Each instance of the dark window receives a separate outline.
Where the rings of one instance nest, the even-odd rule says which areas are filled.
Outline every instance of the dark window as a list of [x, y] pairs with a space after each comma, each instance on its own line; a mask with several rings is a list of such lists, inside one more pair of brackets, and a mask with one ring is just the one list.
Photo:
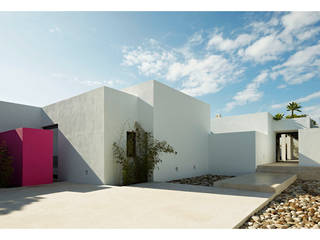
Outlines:
[[42, 129], [47, 129], [45, 130], [54, 129], [58, 128], [58, 124], [55, 124], [51, 125], [43, 126]]
[[53, 168], [58, 168], [58, 157], [57, 156], [53, 156]]
[[127, 157], [135, 157], [136, 155], [136, 133], [132, 131], [131, 132], [127, 132]]

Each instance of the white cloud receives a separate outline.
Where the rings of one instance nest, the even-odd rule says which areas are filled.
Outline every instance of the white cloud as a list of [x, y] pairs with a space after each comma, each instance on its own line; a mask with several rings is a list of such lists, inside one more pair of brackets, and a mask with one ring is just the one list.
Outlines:
[[307, 102], [313, 99], [320, 98], [320, 91], [316, 91], [318, 92], [315, 92], [311, 94], [304, 97], [292, 100], [289, 101], [285, 103], [275, 104], [271, 106], [271, 108], [276, 109], [284, 107], [290, 102], [295, 101], [293, 102], [302, 103]]
[[117, 88], [124, 85], [125, 83], [124, 81], [120, 80], [116, 79], [118, 80], [102, 80], [104, 81], [90, 80], [80, 81], [80, 83], [91, 87], [97, 87], [102, 86], [115, 87], [113, 88], [117, 87]]
[[244, 57], [248, 59], [251, 59], [261, 63], [272, 60], [276, 60], [278, 56], [279, 55], [288, 50], [288, 46], [280, 40], [274, 35], [269, 35], [259, 39], [250, 46], [243, 51], [240, 51], [239, 54]]
[[300, 98], [295, 101], [299, 102], [306, 102], [316, 98], [319, 98], [320, 96], [320, 91], [319, 91], [317, 92], [316, 92], [312, 94], [308, 95], [305, 97]]
[[71, 75], [62, 73], [52, 73], [51, 76], [55, 81], [59, 81], [63, 83], [63, 84], [67, 82], [74, 84], [79, 84], [91, 87], [107, 86], [112, 87], [116, 87], [118, 88], [125, 85], [126, 83], [125, 81], [118, 79], [110, 80], [94, 80], [88, 79], [90, 80], [84, 80], [76, 76]]
[[320, 27], [315, 27], [317, 28], [313, 28], [309, 30], [307, 30], [298, 34], [297, 33], [297, 37], [300, 41], [304, 41], [314, 36], [320, 32]]
[[[318, 12], [291, 12], [291, 13], [284, 15], [281, 20], [284, 30], [279, 34], [279, 38], [291, 45], [294, 44], [296, 45], [309, 38], [313, 36], [312, 35], [316, 33], [315, 30], [312, 29], [312, 25], [320, 21], [320, 13]], [[297, 38], [297, 42], [294, 41], [294, 38]]]
[[94, 81], [88, 80], [86, 81], [81, 81], [81, 83], [86, 85], [89, 86], [101, 86], [105, 85], [106, 82]]
[[287, 85], [285, 84], [281, 84], [276, 88], [282, 89], [287, 87]]
[[154, 39], [149, 39], [149, 45], [145, 47], [140, 46], [135, 49], [131, 50], [125, 49], [123, 50], [124, 56], [123, 64], [129, 66], [137, 66], [140, 73], [149, 76], [155, 75], [157, 76], [161, 76], [165, 70], [172, 63], [177, 59], [174, 53], [166, 50], [159, 45]]
[[263, 95], [263, 92], [259, 90], [260, 85], [267, 81], [268, 74], [265, 70], [264, 72], [260, 73], [252, 82], [248, 84], [244, 90], [237, 92], [232, 101], [226, 104], [225, 111], [229, 111], [233, 109], [235, 107], [244, 105], [250, 102], [255, 102], [259, 100]]
[[[210, 35], [206, 30], [200, 30], [189, 37], [182, 45], [174, 48], [162, 45], [157, 41], [152, 39], [138, 47], [123, 50], [123, 65], [137, 67], [140, 74], [148, 77], [152, 77], [175, 83], [179, 89], [190, 95], [195, 96], [218, 92], [226, 86], [240, 79], [246, 67], [246, 61], [252, 61], [256, 63], [265, 64], [269, 61], [277, 61], [274, 67], [268, 65], [271, 71], [266, 73], [271, 79], [276, 80], [282, 75], [284, 83], [278, 84], [278, 88], [284, 88], [288, 85], [302, 83], [320, 75], [319, 43], [310, 47], [310, 40], [320, 32], [320, 27], [312, 26], [319, 21], [319, 13], [306, 13], [275, 13], [269, 20], [248, 24], [244, 31], [236, 35], [232, 34], [233, 38], [226, 38], [225, 32], [220, 30]], [[242, 91], [236, 93], [227, 108], [231, 109], [235, 106], [259, 100], [264, 93], [258, 90], [261, 84], [257, 78]], [[293, 55], [286, 60], [288, 52]]]
[[310, 64], [314, 59], [316, 57], [319, 55], [320, 55], [320, 43], [316, 44], [318, 45], [314, 45], [306, 48], [297, 52], [288, 59], [283, 65], [283, 66], [290, 67], [295, 67], [307, 64]]
[[186, 59], [190, 59], [193, 58], [194, 53], [193, 52], [193, 47], [198, 46], [202, 44], [204, 40], [202, 31], [201, 31], [194, 33], [186, 42], [182, 47], [173, 49], [178, 53], [183, 55], [182, 56]]
[[[314, 36], [320, 32], [320, 27], [312, 28], [312, 25], [320, 21], [320, 12], [293, 12], [283, 16], [280, 22], [275, 16], [268, 22], [254, 22], [249, 25], [253, 30], [254, 32], [263, 33], [263, 35], [254, 43], [245, 49], [241, 49], [238, 53], [247, 60], [252, 60], [261, 63], [273, 60], [278, 60], [280, 55], [284, 53], [292, 50], [298, 46], [304, 41]], [[278, 23], [282, 23], [283, 30], [279, 31]]]
[[168, 69], [167, 79], [171, 81], [177, 81], [178, 79], [182, 79], [182, 86], [181, 91], [192, 96], [199, 96], [220, 91], [227, 84], [231, 82], [236, 80], [242, 72], [240, 68], [238, 70], [236, 64], [232, 63], [225, 58], [219, 55], [210, 55], [199, 60], [194, 58], [189, 60], [185, 63], [176, 63], [170, 66], [169, 71]]
[[238, 35], [236, 39], [233, 40], [231, 39], [226, 38], [226, 39], [223, 38], [222, 33], [218, 34], [214, 34], [209, 41], [207, 45], [207, 47], [208, 49], [215, 48], [221, 51], [229, 51], [245, 46], [249, 44], [255, 39], [255, 35], [243, 34]]
[[157, 43], [149, 44], [129, 50], [124, 48], [124, 57], [123, 64], [129, 66], [136, 66], [141, 74], [148, 76], [156, 76], [164, 79], [168, 81], [175, 82], [179, 81], [181, 84], [181, 91], [193, 96], [198, 96], [219, 91], [229, 83], [234, 81], [239, 77], [243, 70], [236, 63], [232, 62], [221, 55], [208, 55], [196, 57], [192, 51], [192, 45], [203, 41], [198, 32], [190, 38], [182, 48], [166, 50]]
[[50, 27], [49, 32], [53, 33], [56, 32], [61, 32], [61, 29], [59, 27], [55, 26], [51, 28]]
[[285, 28], [285, 30], [283, 31], [289, 32], [298, 30], [309, 25], [311, 25], [319, 21], [320, 21], [320, 12], [292, 12], [288, 14], [284, 16], [283, 16], [281, 20], [283, 25]]
[[196, 32], [196, 33], [192, 35], [188, 42], [192, 44], [201, 44], [204, 40], [201, 32]]
[[266, 22], [267, 21], [255, 21], [249, 24], [248, 27], [251, 28], [254, 33], [263, 34], [267, 35], [274, 34], [276, 31], [276, 26], [279, 25], [279, 19], [275, 16], [270, 19], [270, 20]]
[[320, 42], [317, 44], [312, 46], [306, 47], [306, 48], [295, 53], [287, 59], [287, 61], [280, 65], [275, 66], [272, 70], [278, 70], [274, 74], [278, 75], [282, 75], [285, 81], [289, 84], [300, 84], [311, 79], [316, 76], [320, 76], [319, 67], [318, 62], [319, 64], [320, 50]]
[[320, 105], [312, 105], [314, 106], [305, 107], [304, 106], [303, 111], [308, 115], [314, 120], [318, 122], [319, 125], [320, 123]]

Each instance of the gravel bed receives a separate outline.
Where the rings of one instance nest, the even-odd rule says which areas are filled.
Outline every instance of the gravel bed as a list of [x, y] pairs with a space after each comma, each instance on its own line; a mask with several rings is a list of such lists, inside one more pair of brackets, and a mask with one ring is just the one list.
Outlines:
[[193, 185], [212, 186], [215, 181], [218, 181], [224, 179], [234, 177], [232, 176], [217, 175], [213, 175], [207, 174], [209, 175], [195, 176], [197, 177], [185, 178], [176, 180], [168, 181], [171, 183], [189, 184]]
[[250, 218], [245, 224], [240, 227], [242, 229], [270, 229], [303, 228], [311, 228], [320, 229], [320, 181], [307, 181], [297, 180], [265, 207]]

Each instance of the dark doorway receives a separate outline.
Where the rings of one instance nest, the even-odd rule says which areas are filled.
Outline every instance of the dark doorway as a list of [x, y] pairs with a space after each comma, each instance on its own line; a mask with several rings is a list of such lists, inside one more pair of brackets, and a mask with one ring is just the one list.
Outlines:
[[58, 154], [58, 124], [52, 124], [54, 125], [49, 125], [42, 127], [42, 129], [51, 130], [53, 131], [53, 181], [57, 181], [59, 180], [58, 171], [59, 167]]
[[298, 132], [284, 132], [282, 133], [277, 133], [276, 136], [276, 161], [279, 162], [298, 162], [299, 158], [298, 140]]

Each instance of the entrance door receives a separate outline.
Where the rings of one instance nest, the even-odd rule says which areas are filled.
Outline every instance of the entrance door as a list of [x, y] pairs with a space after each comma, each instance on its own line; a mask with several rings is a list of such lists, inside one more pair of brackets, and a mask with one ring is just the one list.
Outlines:
[[58, 155], [58, 124], [52, 124], [54, 125], [50, 125], [42, 127], [43, 129], [52, 130], [53, 132], [53, 179], [54, 181], [58, 181], [59, 180], [58, 171], [59, 166]]
[[298, 132], [290, 132], [288, 133], [277, 133], [276, 136], [276, 157], [277, 161], [283, 162], [294, 161], [298, 161], [299, 157], [298, 140]]

